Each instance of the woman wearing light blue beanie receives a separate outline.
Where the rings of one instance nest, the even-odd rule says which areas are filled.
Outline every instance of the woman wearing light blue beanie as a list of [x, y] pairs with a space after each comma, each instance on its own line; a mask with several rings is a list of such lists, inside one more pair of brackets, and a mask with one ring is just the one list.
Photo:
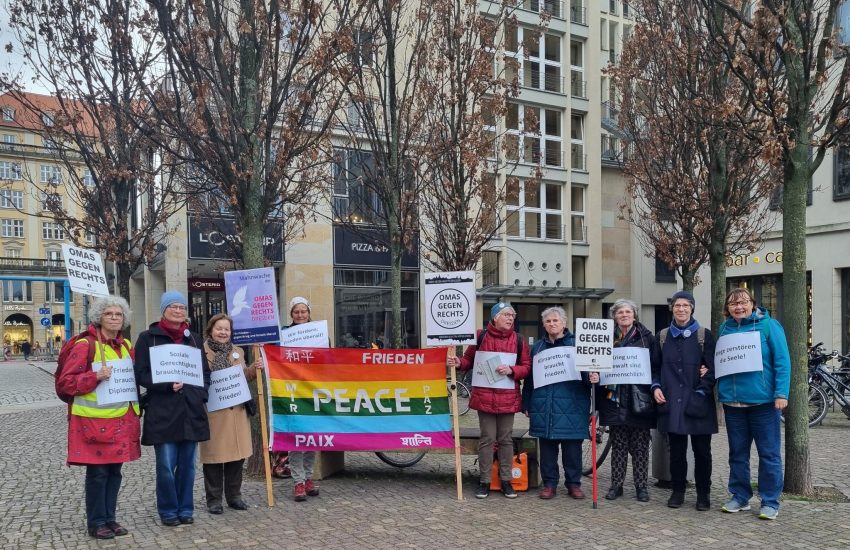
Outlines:
[[[163, 525], [174, 526], [193, 523], [193, 490], [195, 474], [195, 458], [198, 442], [209, 440], [210, 434], [205, 404], [210, 381], [210, 371], [201, 338], [190, 331], [187, 320], [188, 302], [183, 294], [170, 289], [162, 295], [160, 307], [162, 318], [140, 334], [136, 344], [135, 380], [147, 391], [141, 398], [144, 410], [142, 445], [154, 445], [156, 460], [156, 484], [157, 508]], [[200, 348], [204, 383], [203, 387], [175, 382], [153, 383], [150, 348], [168, 343]]]

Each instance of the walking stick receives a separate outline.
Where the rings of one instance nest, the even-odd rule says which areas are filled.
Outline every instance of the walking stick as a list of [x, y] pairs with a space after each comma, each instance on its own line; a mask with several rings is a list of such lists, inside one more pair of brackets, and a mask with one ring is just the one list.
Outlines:
[[592, 469], [592, 508], [597, 509], [598, 498], [597, 491], [597, 466], [596, 468], [597, 456], [596, 425], [598, 413], [595, 406], [595, 385], [591, 385], [591, 413], [590, 417], [591, 429], [591, 447]]
[[[257, 385], [258, 407], [260, 418], [264, 470], [267, 493], [267, 501], [269, 507], [274, 507], [274, 500], [272, 487], [271, 468], [269, 453], [268, 428], [268, 423], [266, 415], [266, 401], [264, 395], [263, 383], [259, 374], [256, 378]], [[253, 346], [254, 358], [261, 358], [260, 346], [256, 344]], [[263, 371], [267, 371], [267, 365], [264, 364]]]

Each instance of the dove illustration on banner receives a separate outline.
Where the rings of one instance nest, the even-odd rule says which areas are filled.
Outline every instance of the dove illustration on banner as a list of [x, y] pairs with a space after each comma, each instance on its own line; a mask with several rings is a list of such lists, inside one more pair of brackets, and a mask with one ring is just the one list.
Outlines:
[[248, 304], [246, 303], [245, 299], [247, 292], [248, 286], [244, 285], [238, 289], [235, 293], [233, 297], [233, 302], [231, 310], [231, 315], [236, 316], [244, 309], [248, 308]]

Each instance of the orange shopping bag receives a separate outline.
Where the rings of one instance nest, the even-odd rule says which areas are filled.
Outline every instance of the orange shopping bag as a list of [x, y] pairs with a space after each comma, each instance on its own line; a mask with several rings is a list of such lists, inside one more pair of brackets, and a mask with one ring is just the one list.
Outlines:
[[[512, 478], [511, 483], [515, 491], [527, 491], [529, 486], [528, 469], [528, 457], [526, 451], [518, 454], [514, 454], [512, 463], [511, 474]], [[494, 459], [491, 476], [491, 490], [501, 490], [501, 481], [499, 475], [499, 463], [497, 459]]]

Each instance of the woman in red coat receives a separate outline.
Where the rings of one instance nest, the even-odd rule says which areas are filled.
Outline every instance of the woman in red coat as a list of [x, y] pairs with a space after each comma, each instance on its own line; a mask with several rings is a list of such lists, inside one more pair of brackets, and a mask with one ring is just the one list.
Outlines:
[[95, 300], [89, 311], [90, 324], [87, 337], [79, 339], [75, 342], [56, 381], [57, 393], [74, 397], [69, 406], [68, 465], [86, 465], [85, 496], [88, 532], [93, 538], [108, 539], [128, 534], [128, 530], [116, 522], [117, 497], [122, 479], [121, 464], [141, 458], [139, 407], [136, 399], [107, 403], [97, 397], [97, 388], [111, 379], [114, 368], [120, 368], [122, 377], [133, 376], [131, 343], [124, 339], [121, 331], [128, 326], [131, 312], [126, 301], [122, 297], [111, 296]]
[[513, 446], [512, 433], [515, 414], [523, 408], [519, 381], [527, 376], [532, 368], [528, 346], [523, 344], [520, 335], [513, 330], [516, 313], [510, 303], [498, 302], [491, 310], [491, 321], [478, 339], [479, 346], [469, 346], [461, 359], [452, 356], [448, 361], [448, 366], [468, 370], [473, 367], [477, 352], [496, 352], [513, 355], [515, 359], [509, 364], [500, 364], [494, 369], [496, 374], [507, 377], [513, 387], [509, 388], [489, 387], [485, 385], [476, 385], [476, 380], [481, 384], [487, 384], [485, 377], [473, 377], [474, 388], [469, 406], [478, 411], [480, 431], [478, 458], [480, 470], [480, 484], [476, 494], [476, 498], [487, 498], [490, 489], [494, 442], [498, 444], [499, 474], [502, 494], [510, 499], [517, 496], [511, 484], [511, 470], [513, 458]]

